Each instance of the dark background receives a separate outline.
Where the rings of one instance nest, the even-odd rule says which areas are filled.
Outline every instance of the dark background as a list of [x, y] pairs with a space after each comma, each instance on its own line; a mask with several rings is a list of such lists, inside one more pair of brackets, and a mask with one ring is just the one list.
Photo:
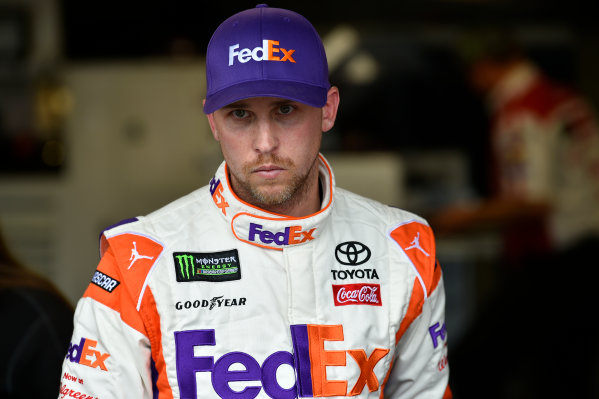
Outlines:
[[[486, 116], [480, 99], [472, 92], [467, 81], [468, 66], [463, 49], [483, 32], [501, 31], [520, 34], [524, 31], [523, 44], [531, 57], [552, 77], [576, 87], [594, 103], [599, 101], [599, 81], [593, 72], [599, 68], [599, 35], [591, 1], [536, 1], [432, 0], [351, 2], [334, 0], [330, 1], [271, 1], [269, 6], [293, 9], [309, 19], [323, 37], [340, 24], [350, 25], [360, 33], [359, 50], [366, 50], [378, 63], [380, 70], [376, 80], [367, 84], [356, 85], [346, 79], [338, 68], [331, 72], [331, 82], [341, 88], [343, 105], [340, 110], [334, 141], [324, 143], [325, 151], [382, 150], [458, 149], [464, 153], [470, 165], [471, 182], [476, 191], [486, 193], [485, 149]], [[64, 64], [189, 57], [202, 57], [212, 32], [228, 16], [258, 3], [247, 1], [98, 1], [57, 0], [60, 48], [59, 62]], [[26, 139], [36, 135], [29, 132], [18, 134], [2, 131], [0, 137], [2, 144], [0, 173], [61, 172], [62, 164], [52, 165], [39, 161], [43, 142]], [[18, 50], [9, 55], [0, 52], [0, 66], [17, 66], [27, 59], [31, 43], [30, 28], [35, 22], [27, 8], [16, 3], [0, 4], [0, 20], [17, 20], [20, 29]], [[8, 75], [0, 80], [5, 94], [11, 101], [26, 92], [23, 88], [31, 78]], [[19, 97], [24, 102], [32, 100]]]
[[[467, 83], [468, 60], [463, 57], [464, 35], [476, 39], [480, 32], [534, 32], [521, 40], [530, 57], [554, 78], [576, 87], [593, 100], [599, 98], [599, 86], [587, 82], [597, 80], [586, 71], [593, 69], [590, 63], [599, 61], [598, 31], [591, 1], [449, 1], [433, 0], [352, 2], [335, 0], [331, 1], [271, 1], [269, 6], [293, 9], [309, 19], [323, 37], [338, 24], [352, 25], [360, 34], [360, 49], [368, 51], [380, 64], [380, 72], [376, 80], [366, 85], [355, 85], [345, 79], [339, 71], [331, 71], [331, 82], [340, 87], [343, 102], [336, 126], [336, 142], [324, 142], [324, 149], [329, 151], [394, 150], [404, 153], [421, 149], [460, 149], [470, 166], [470, 181], [475, 191], [481, 194], [488, 193], [485, 134], [488, 122], [481, 100], [472, 91]], [[238, 11], [255, 6], [254, 2], [236, 0], [223, 2], [178, 1], [172, 2], [129, 2], [61, 0], [60, 5], [64, 59], [74, 62], [85, 62], [105, 60], [203, 55], [211, 34], [224, 19]]]
[[[60, 5], [64, 29], [64, 44], [65, 56], [69, 59], [94, 59], [143, 57], [167, 54], [174, 39], [187, 38], [196, 46], [198, 52], [203, 52], [214, 29], [226, 18], [236, 12], [253, 6], [259, 2], [233, 0], [224, 2], [184, 1], [124, 2], [91, 0], [93, 1], [61, 0]], [[528, 0], [518, 1], [443, 1], [437, 0], [387, 1], [379, 0], [360, 2], [331, 0], [327, 1], [303, 1], [299, 2], [279, 1], [267, 2], [272, 7], [289, 8], [305, 16], [321, 31], [337, 23], [354, 23], [359, 25], [396, 28], [414, 23], [441, 24], [457, 25], [464, 28], [497, 26], [506, 27], [528, 24], [551, 23], [571, 27], [582, 32], [596, 29], [596, 19], [593, 12], [593, 2], [585, 1]]]

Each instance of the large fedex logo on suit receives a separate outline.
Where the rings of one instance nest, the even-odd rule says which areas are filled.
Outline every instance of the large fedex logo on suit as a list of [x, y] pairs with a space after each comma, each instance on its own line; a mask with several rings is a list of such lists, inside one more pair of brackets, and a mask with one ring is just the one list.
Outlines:
[[[226, 353], [216, 361], [213, 356], [194, 356], [194, 346], [217, 346], [216, 332], [212, 329], [184, 331], [175, 333], [177, 373], [181, 398], [188, 399], [197, 398], [196, 373], [211, 373], [212, 388], [222, 399], [253, 399], [263, 390], [270, 398], [287, 399], [302, 397], [357, 396], [367, 385], [370, 392], [378, 390], [380, 386], [379, 381], [374, 372], [375, 365], [389, 353], [389, 349], [376, 348], [368, 356], [363, 349], [337, 350], [325, 350], [325, 341], [343, 341], [343, 327], [339, 325], [291, 325], [291, 332], [294, 353], [279, 351], [268, 356], [261, 365], [252, 355], [238, 351]], [[360, 375], [348, 393], [348, 381], [340, 380], [327, 380], [326, 367], [346, 367], [346, 354], [350, 355], [360, 368]], [[277, 379], [277, 370], [284, 365], [290, 366], [295, 369], [296, 385], [283, 388]], [[230, 383], [239, 382], [257, 382], [238, 391], [232, 389]]]

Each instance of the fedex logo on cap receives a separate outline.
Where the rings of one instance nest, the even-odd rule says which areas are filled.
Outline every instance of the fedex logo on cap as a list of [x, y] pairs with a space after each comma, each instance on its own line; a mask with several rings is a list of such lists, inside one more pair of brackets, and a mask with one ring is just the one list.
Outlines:
[[[271, 398], [284, 399], [292, 399], [300, 397], [340, 397], [360, 395], [365, 388], [370, 392], [376, 392], [381, 386], [375, 368], [379, 362], [387, 356], [389, 349], [383, 348], [374, 348], [369, 354], [363, 349], [332, 350], [327, 348], [327, 341], [344, 341], [343, 325], [315, 325], [290, 325], [293, 352], [277, 351], [267, 356], [261, 363], [253, 355], [239, 351], [226, 352], [216, 360], [214, 356], [201, 356], [195, 351], [196, 347], [203, 347], [202, 351], [210, 353], [212, 348], [218, 353], [216, 331], [212, 329], [196, 330], [175, 332], [175, 341], [177, 380], [182, 398], [195, 398], [212, 396], [206, 390], [207, 384], [197, 384], [196, 373], [211, 373], [212, 390], [220, 397], [226, 399], [244, 398], [251, 399], [258, 397], [262, 391]], [[329, 379], [327, 370], [335, 369], [350, 378], [334, 380]], [[290, 382], [284, 369], [293, 369]], [[385, 376], [385, 371], [379, 367], [377, 371], [380, 377]], [[353, 359], [354, 364], [351, 370], [347, 361]]]
[[288, 50], [279, 46], [279, 41], [265, 39], [262, 42], [262, 47], [255, 47], [254, 49], [246, 48], [239, 50], [240, 44], [236, 44], [229, 47], [229, 66], [233, 65], [236, 59], [241, 63], [246, 63], [252, 59], [255, 61], [275, 61], [286, 62], [286, 61], [294, 63], [296, 62], [292, 56], [295, 51], [294, 49]]
[[265, 244], [269, 244], [273, 243], [280, 246], [294, 244], [299, 244], [314, 239], [313, 234], [316, 229], [315, 227], [307, 231], [302, 231], [300, 226], [294, 226], [286, 227], [283, 231], [274, 233], [263, 228], [262, 224], [250, 223], [248, 240], [253, 242], [257, 239]]

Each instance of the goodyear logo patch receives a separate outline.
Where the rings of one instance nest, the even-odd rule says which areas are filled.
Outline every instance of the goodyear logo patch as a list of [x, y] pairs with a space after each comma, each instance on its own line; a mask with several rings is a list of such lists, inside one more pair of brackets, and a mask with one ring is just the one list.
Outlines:
[[217, 282], [239, 280], [241, 277], [241, 271], [238, 253], [236, 249], [209, 253], [183, 252], [177, 252], [173, 253], [176, 279], [179, 282], [208, 281], [213, 282]]

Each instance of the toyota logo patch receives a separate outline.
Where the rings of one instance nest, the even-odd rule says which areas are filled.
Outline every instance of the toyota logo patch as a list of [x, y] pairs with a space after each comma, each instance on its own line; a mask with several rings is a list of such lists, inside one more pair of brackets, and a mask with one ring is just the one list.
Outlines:
[[350, 242], [345, 242], [338, 245], [335, 250], [335, 256], [338, 262], [344, 265], [349, 265], [353, 266], [360, 265], [366, 262], [370, 259], [371, 253], [370, 249], [365, 245], [359, 242], [355, 241], [348, 241]]

